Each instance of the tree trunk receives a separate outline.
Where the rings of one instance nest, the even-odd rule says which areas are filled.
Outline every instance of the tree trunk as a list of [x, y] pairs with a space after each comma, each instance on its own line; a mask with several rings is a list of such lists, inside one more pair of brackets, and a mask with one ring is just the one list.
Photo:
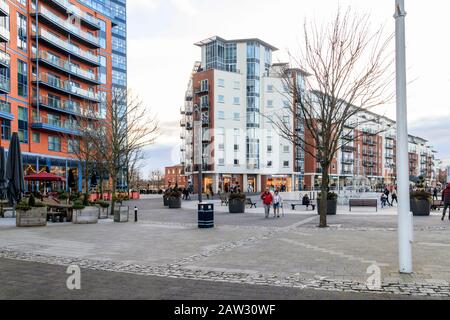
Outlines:
[[[115, 208], [116, 196], [117, 178], [118, 177], [114, 174], [112, 174], [111, 177], [112, 182], [111, 197], [111, 212], [114, 217], [114, 218], [116, 222], [115, 212]], [[120, 216], [119, 219], [120, 221]]]
[[328, 198], [329, 176], [329, 165], [322, 165], [322, 175], [321, 192], [321, 196], [319, 206], [320, 220], [319, 227], [322, 228], [327, 228], [327, 202]]

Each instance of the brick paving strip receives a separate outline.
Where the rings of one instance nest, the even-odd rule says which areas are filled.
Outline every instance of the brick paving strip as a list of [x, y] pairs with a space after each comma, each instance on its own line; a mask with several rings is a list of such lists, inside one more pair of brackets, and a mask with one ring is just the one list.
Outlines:
[[424, 284], [408, 283], [404, 284], [397, 282], [383, 283], [380, 289], [376, 290], [369, 290], [365, 283], [355, 282], [357, 281], [324, 279], [320, 277], [313, 279], [301, 279], [299, 275], [281, 277], [274, 275], [253, 274], [240, 272], [222, 272], [207, 270], [194, 270], [183, 267], [177, 264], [154, 266], [149, 266], [108, 261], [101, 261], [44, 255], [24, 252], [4, 248], [0, 250], [0, 258], [49, 264], [63, 266], [77, 265], [81, 268], [102, 271], [125, 273], [147, 276], [152, 276], [185, 279], [210, 281], [282, 287], [336, 291], [345, 292], [377, 293], [413, 296], [444, 297], [450, 297], [450, 286], [439, 284]]

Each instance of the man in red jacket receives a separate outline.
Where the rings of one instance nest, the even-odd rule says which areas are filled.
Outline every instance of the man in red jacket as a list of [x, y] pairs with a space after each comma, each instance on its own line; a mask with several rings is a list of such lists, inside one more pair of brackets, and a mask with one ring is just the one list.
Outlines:
[[265, 214], [266, 220], [269, 216], [270, 212], [270, 208], [272, 204], [273, 200], [273, 197], [269, 190], [269, 188], [266, 188], [264, 193], [261, 194], [261, 199], [262, 199], [265, 210]]
[[[443, 215], [441, 220], [444, 221], [447, 209], [450, 208], [450, 181], [447, 185], [446, 189], [443, 190], [442, 195], [442, 200], [444, 203], [444, 208]], [[449, 221], [450, 219], [450, 212], [449, 214]]]

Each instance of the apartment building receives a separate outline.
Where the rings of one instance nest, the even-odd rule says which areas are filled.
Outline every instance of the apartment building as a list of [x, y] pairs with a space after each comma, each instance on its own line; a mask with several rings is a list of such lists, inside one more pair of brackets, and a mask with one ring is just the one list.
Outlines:
[[0, 35], [0, 67], [1, 87], [0, 91], [1, 145], [8, 149], [11, 132], [18, 131], [20, 139], [25, 173], [28, 174], [48, 169], [53, 173], [67, 178], [71, 169], [78, 181], [78, 188], [81, 189], [82, 174], [81, 165], [74, 154], [79, 134], [77, 119], [84, 118], [90, 121], [102, 121], [107, 119], [106, 102], [112, 88], [112, 30], [115, 24], [105, 15], [74, 0], [0, 0]]
[[[288, 191], [310, 189], [320, 185], [321, 171], [312, 137], [305, 130], [303, 123], [296, 123], [297, 119], [292, 115], [291, 98], [283, 80], [287, 71], [300, 90], [304, 90], [306, 73], [301, 70], [288, 69], [285, 63], [272, 63], [272, 53], [278, 49], [259, 39], [248, 39], [226, 40], [216, 36], [194, 44], [201, 48], [201, 61], [195, 63], [189, 79], [184, 105], [181, 109], [181, 163], [184, 167], [186, 175], [197, 191], [198, 164], [202, 163], [204, 189], [212, 186], [214, 190], [226, 190], [238, 184], [243, 191], [262, 191], [267, 187], [284, 188]], [[341, 147], [330, 168], [331, 185], [336, 187], [371, 186], [396, 183], [396, 138], [395, 121], [366, 110], [351, 118], [341, 138]], [[420, 175], [425, 177], [429, 185], [436, 184], [435, 151], [423, 138], [409, 136], [410, 177], [412, 181]], [[283, 121], [304, 137], [310, 149], [306, 152], [281, 137], [272, 123]]]

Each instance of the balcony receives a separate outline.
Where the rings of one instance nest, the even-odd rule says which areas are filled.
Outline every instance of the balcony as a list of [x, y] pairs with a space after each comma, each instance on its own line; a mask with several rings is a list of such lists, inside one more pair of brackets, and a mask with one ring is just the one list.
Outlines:
[[195, 88], [194, 91], [195, 94], [207, 94], [209, 92], [210, 88], [209, 84], [208, 86], [203, 86], [199, 88]]
[[75, 135], [80, 136], [82, 135], [78, 129], [78, 125], [69, 121], [65, 121], [59, 120], [49, 119], [45, 117], [34, 117], [32, 123], [31, 128], [37, 130], [42, 130], [71, 135]]
[[9, 102], [3, 101], [0, 100], [0, 117], [1, 119], [14, 120], [14, 116], [11, 112], [11, 106]]
[[52, 3], [58, 6], [59, 8], [64, 9], [64, 11], [70, 14], [76, 15], [81, 21], [82, 22], [88, 26], [96, 30], [100, 30], [101, 28], [100, 21], [94, 17], [84, 12], [80, 9], [77, 7], [73, 5], [67, 0], [48, 0]]
[[353, 153], [355, 150], [355, 148], [356, 147], [347, 145], [342, 147], [342, 151], [348, 153]]
[[97, 93], [77, 87], [71, 84], [69, 80], [63, 81], [46, 73], [41, 73], [36, 81], [36, 76], [33, 76], [33, 81], [34, 83], [38, 82], [43, 85], [66, 94], [73, 95], [78, 97], [92, 102], [99, 103], [100, 101], [99, 96]]
[[182, 120], [180, 122], [180, 126], [182, 127], [186, 127], [186, 122]]
[[204, 111], [208, 111], [210, 107], [210, 106], [209, 102], [205, 102], [207, 103], [202, 103], [201, 106], [201, 110]]
[[0, 25], [0, 43], [5, 43], [9, 42], [10, 38], [10, 32], [5, 27]]
[[10, 55], [5, 52], [1, 51], [0, 52], [0, 68], [9, 68], [10, 66]]
[[370, 161], [363, 161], [363, 166], [366, 167], [374, 167], [375, 165], [375, 163]]
[[353, 141], [355, 137], [354, 134], [345, 134], [343, 135], [342, 135], [341, 139], [349, 141]]
[[46, 65], [54, 68], [60, 71], [71, 74], [73, 76], [81, 80], [89, 82], [90, 84], [99, 85], [100, 83], [95, 73], [92, 73], [78, 67], [65, 60], [55, 58], [46, 52], [41, 51], [39, 55], [33, 54], [33, 61], [39, 60], [41, 64], [42, 63]]
[[6, 76], [0, 75], [0, 94], [8, 94], [10, 91], [10, 79], [5, 77]]
[[389, 144], [388, 142], [385, 146], [386, 149], [392, 149], [390, 150], [394, 149], [394, 144]]
[[387, 153], [385, 156], [386, 159], [393, 159], [394, 158], [394, 154]]
[[354, 159], [352, 158], [343, 158], [341, 162], [343, 164], [352, 164], [354, 163]]
[[342, 170], [342, 174], [345, 175], [353, 175], [353, 171], [349, 170]]
[[[76, 46], [75, 46], [66, 40], [61, 39], [44, 29], [39, 29], [38, 33], [38, 37], [42, 40], [58, 48], [58, 49], [76, 57], [76, 58], [95, 66], [100, 66], [99, 57], [95, 55], [88, 51], [83, 50]], [[33, 36], [35, 36], [37, 32], [33, 31]]]
[[[43, 96], [39, 96], [39, 107], [67, 114], [93, 119], [102, 119], [99, 113], [95, 111], [82, 108], [80, 103], [70, 100], [66, 100], [62, 101], [53, 97]], [[33, 97], [32, 103], [36, 108], [37, 104], [37, 100], [36, 97]]]
[[371, 139], [363, 139], [363, 144], [370, 145], [370, 146], [374, 146], [376, 145], [376, 141]]
[[[76, 25], [71, 23], [70, 20], [65, 20], [63, 19], [46, 8], [39, 5], [37, 12], [40, 18], [40, 21], [45, 21], [51, 24], [55, 27], [60, 31], [66, 32], [73, 36], [73, 37], [87, 45], [91, 46], [93, 48], [100, 48], [99, 38], [87, 32], [83, 31], [80, 27]], [[35, 16], [36, 12], [33, 12], [31, 14]]]
[[9, 16], [9, 11], [10, 13], [9, 6], [5, 0], [0, 0], [0, 17], [5, 17]]

